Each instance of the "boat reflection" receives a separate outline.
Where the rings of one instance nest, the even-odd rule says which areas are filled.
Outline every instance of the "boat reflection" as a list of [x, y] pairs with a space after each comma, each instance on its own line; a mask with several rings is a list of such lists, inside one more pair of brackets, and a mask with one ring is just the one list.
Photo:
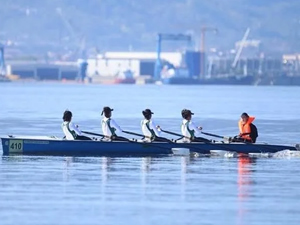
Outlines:
[[68, 182], [70, 178], [70, 168], [71, 166], [74, 161], [74, 157], [65, 157], [64, 160], [63, 178], [64, 183], [65, 182]]
[[109, 176], [109, 172], [111, 168], [112, 162], [112, 158], [108, 157], [102, 157], [101, 160], [101, 179], [102, 187], [106, 186]]
[[238, 224], [244, 224], [246, 221], [246, 216], [248, 212], [248, 210], [246, 204], [249, 200], [251, 193], [251, 186], [252, 186], [254, 182], [253, 181], [252, 174], [256, 171], [253, 169], [253, 165], [255, 165], [256, 161], [256, 159], [248, 157], [239, 157], [238, 159], [237, 166], [238, 166], [237, 170], [238, 174], [237, 181], [238, 192], [237, 190], [238, 206]]
[[141, 180], [141, 187], [143, 199], [146, 195], [147, 193], [148, 181], [149, 183], [148, 177], [150, 170], [151, 172], [151, 168], [150, 166], [152, 162], [152, 158], [150, 157], [142, 157], [141, 160], [140, 172]]
[[150, 165], [152, 160], [151, 157], [142, 157], [141, 160], [141, 168], [142, 174], [145, 174], [149, 172], [150, 170]]
[[238, 195], [239, 201], [245, 201], [248, 199], [250, 191], [251, 184], [253, 184], [253, 182], [251, 178], [251, 176], [254, 171], [252, 167], [255, 162], [257, 161], [253, 158], [247, 157], [242, 157], [238, 158]]
[[23, 155], [10, 155], [8, 156], [2, 155], [2, 161], [1, 159], [0, 163], [5, 162], [16, 162], [20, 161], [19, 162], [23, 161], [24, 157]]
[[192, 155], [188, 156], [182, 156], [180, 157], [181, 167], [181, 187], [180, 194], [181, 192], [181, 200], [185, 201], [186, 199], [187, 192], [188, 180], [188, 176], [189, 172], [188, 168], [191, 164], [195, 163], [199, 160], [199, 156], [195, 155]]
[[181, 159], [181, 192], [180, 197], [181, 195], [181, 200], [186, 200], [186, 191], [187, 175], [187, 169], [189, 164], [191, 160], [192, 159], [188, 156], [182, 156]]

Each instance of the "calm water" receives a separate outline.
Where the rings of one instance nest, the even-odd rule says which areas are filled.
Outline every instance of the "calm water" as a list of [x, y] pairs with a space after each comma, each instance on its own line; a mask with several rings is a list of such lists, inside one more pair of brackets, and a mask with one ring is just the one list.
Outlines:
[[[299, 185], [300, 159], [296, 158], [241, 159], [231, 158], [197, 158], [175, 157], [151, 158], [104, 158], [40, 157], [15, 156], [0, 158], [0, 224], [162, 224], [296, 224], [300, 224], [300, 196]], [[237, 131], [237, 121], [243, 110], [257, 117], [255, 123], [259, 130], [259, 141], [271, 143], [294, 144], [299, 142], [300, 87], [261, 87], [177, 86], [112, 86], [57, 84], [20, 84], [0, 84], [0, 135], [14, 134], [63, 136], [60, 128], [62, 113], [67, 108], [73, 111], [73, 120], [81, 129], [100, 132], [100, 113], [103, 106], [108, 105], [114, 108], [114, 117], [123, 129], [140, 132], [141, 111], [147, 107], [153, 109], [156, 123], [167, 130], [179, 132], [181, 119], [180, 112], [182, 108], [191, 108], [195, 114], [194, 121], [202, 125], [205, 131], [222, 135], [235, 135]]]

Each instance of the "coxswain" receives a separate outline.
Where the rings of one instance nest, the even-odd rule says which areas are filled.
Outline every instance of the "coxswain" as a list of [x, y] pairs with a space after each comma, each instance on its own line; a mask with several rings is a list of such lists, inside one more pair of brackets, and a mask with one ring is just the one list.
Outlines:
[[62, 129], [65, 135], [65, 139], [70, 140], [91, 140], [91, 138], [87, 137], [82, 135], [82, 133], [78, 128], [78, 126], [76, 126], [71, 122], [72, 118], [72, 112], [68, 110], [66, 110], [63, 115], [63, 118]]
[[116, 141], [128, 141], [128, 139], [117, 135], [117, 133], [122, 133], [122, 130], [118, 124], [111, 118], [113, 109], [109, 108], [111, 107], [105, 106], [107, 107], [104, 107], [102, 112], [101, 115], [103, 116], [101, 124], [102, 126], [102, 131], [107, 140], [108, 139]]
[[194, 135], [198, 135], [197, 136], [201, 134], [202, 127], [196, 127], [192, 121], [191, 122], [192, 116], [193, 115], [195, 114], [190, 111], [192, 110], [184, 109], [181, 112], [183, 119], [181, 127], [181, 131], [183, 136], [183, 141], [186, 142], [212, 142], [209, 140], [201, 137], [197, 137]]
[[258, 136], [258, 134], [257, 127], [252, 123], [255, 119], [255, 117], [251, 116], [249, 116], [245, 111], [243, 114], [242, 112], [241, 118], [238, 123], [240, 134], [236, 136], [233, 138], [233, 142], [242, 142], [251, 143], [255, 143]]
[[154, 114], [150, 109], [146, 109], [142, 111], [144, 118], [141, 122], [141, 126], [144, 137], [143, 141], [150, 142], [154, 141], [163, 142], [168, 142], [169, 140], [165, 138], [161, 137], [160, 138], [161, 132], [160, 127], [155, 125], [154, 121], [152, 119], [152, 114]]

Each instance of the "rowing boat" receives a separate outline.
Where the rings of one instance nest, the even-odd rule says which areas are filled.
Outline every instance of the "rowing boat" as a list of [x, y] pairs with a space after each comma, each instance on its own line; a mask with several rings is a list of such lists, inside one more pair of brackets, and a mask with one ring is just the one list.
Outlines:
[[156, 156], [173, 154], [175, 149], [189, 149], [189, 151], [201, 154], [209, 154], [215, 151], [227, 151], [247, 154], [252, 153], [274, 153], [283, 150], [298, 150], [295, 146], [279, 145], [257, 144], [233, 143], [190, 143], [156, 142], [149, 143], [134, 141], [105, 141], [93, 140], [89, 141], [71, 140], [65, 140], [52, 136], [51, 137], [45, 136], [9, 136], [0, 138], [2, 143], [3, 155], [19, 154], [28, 155], [49, 155], [72, 156]]

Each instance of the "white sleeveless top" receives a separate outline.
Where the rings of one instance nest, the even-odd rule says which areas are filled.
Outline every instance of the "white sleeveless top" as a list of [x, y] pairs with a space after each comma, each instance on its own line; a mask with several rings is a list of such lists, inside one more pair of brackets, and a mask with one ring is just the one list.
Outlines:
[[155, 136], [160, 137], [161, 132], [157, 129], [155, 123], [151, 120], [143, 119], [141, 122], [141, 126], [143, 134], [146, 138], [152, 138], [154, 132]]
[[67, 121], [63, 122], [61, 126], [63, 131], [65, 135], [67, 140], [75, 140], [77, 136], [78, 135], [82, 135], [81, 131], [71, 122], [65, 122]]
[[120, 127], [113, 119], [109, 118], [103, 117], [101, 124], [102, 128], [102, 131], [104, 135], [109, 137], [113, 135], [116, 135], [116, 133], [121, 133], [122, 131], [122, 129]]
[[181, 127], [181, 130], [182, 134], [184, 137], [183, 139], [186, 141], [190, 141], [190, 138], [193, 136], [199, 136], [201, 134], [200, 130], [196, 127], [192, 121], [189, 121], [185, 119], [183, 119]]

